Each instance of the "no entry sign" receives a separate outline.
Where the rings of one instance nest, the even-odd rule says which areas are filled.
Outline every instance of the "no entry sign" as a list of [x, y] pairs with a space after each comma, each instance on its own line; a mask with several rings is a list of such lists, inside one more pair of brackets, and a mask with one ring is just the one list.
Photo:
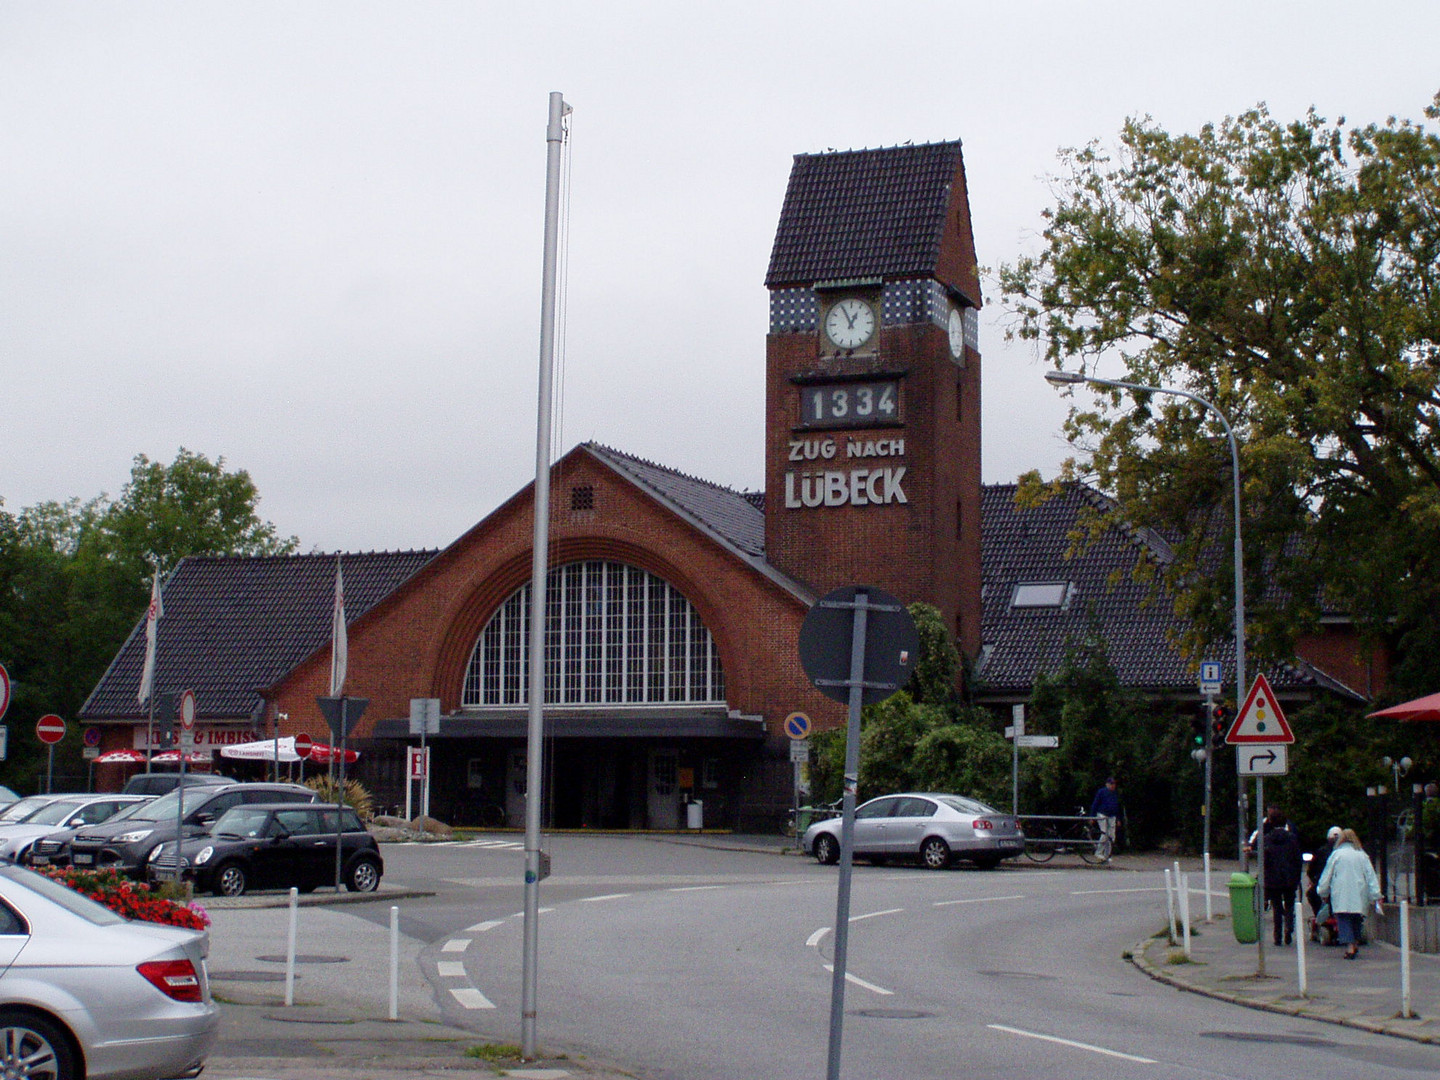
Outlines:
[[11, 693], [11, 685], [8, 673], [3, 665], [0, 665], [0, 719], [3, 719], [9, 704]]
[[66, 722], [60, 717], [50, 713], [39, 718], [36, 724], [36, 733], [40, 741], [49, 744], [55, 744], [62, 740], [66, 732]]
[[308, 758], [311, 752], [313, 745], [313, 741], [311, 736], [304, 732], [300, 732], [294, 738], [294, 750], [297, 756], [302, 759]]

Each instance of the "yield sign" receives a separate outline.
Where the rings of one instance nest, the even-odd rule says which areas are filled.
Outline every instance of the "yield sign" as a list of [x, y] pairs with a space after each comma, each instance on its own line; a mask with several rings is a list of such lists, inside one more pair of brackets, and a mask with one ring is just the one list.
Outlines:
[[1227, 744], [1265, 743], [1293, 744], [1295, 739], [1268, 681], [1263, 674], [1257, 676], [1245, 701], [1224, 739]]

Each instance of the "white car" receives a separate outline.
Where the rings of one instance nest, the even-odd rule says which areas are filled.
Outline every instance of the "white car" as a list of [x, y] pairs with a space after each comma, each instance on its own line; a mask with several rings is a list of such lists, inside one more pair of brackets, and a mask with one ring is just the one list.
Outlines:
[[[903, 793], [875, 798], [855, 809], [854, 854], [876, 863], [892, 859], [918, 859], [926, 868], [945, 869], [958, 859], [968, 861], [985, 870], [997, 866], [1002, 859], [1016, 857], [1024, 852], [1025, 838], [1016, 818], [965, 796], [935, 793]], [[811, 825], [803, 836], [803, 849], [823, 864], [835, 864], [840, 857], [842, 818], [835, 817]]]
[[198, 1076], [218, 1033], [219, 1011], [211, 996], [205, 964], [208, 947], [207, 932], [124, 919], [107, 908], [50, 879], [16, 866], [0, 866], [0, 1076], [41, 1080], [150, 1080]]
[[41, 807], [21, 822], [0, 825], [0, 860], [30, 865], [30, 852], [36, 841], [55, 832], [105, 821], [122, 808], [150, 800], [150, 796], [99, 794], [65, 796]]

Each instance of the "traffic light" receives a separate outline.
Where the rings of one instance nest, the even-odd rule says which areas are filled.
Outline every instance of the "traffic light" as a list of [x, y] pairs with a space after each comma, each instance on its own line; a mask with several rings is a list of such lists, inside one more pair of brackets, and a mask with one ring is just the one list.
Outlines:
[[1216, 748], [1223, 747], [1230, 726], [1231, 712], [1224, 704], [1215, 704], [1211, 713], [1211, 745]]
[[1198, 713], [1191, 717], [1190, 723], [1193, 745], [1197, 748], [1203, 748], [1207, 743], [1206, 735], [1209, 725], [1205, 707], [1201, 705]]

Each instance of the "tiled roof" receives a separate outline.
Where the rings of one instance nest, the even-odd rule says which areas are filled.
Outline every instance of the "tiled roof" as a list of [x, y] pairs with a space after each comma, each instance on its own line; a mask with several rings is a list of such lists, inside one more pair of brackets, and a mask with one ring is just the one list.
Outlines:
[[808, 286], [823, 281], [878, 277], [889, 279], [933, 276], [939, 257], [953, 180], [960, 161], [961, 143], [953, 142], [795, 156], [766, 277], [767, 288], [788, 285]]
[[[276, 682], [330, 638], [336, 559], [334, 553], [268, 557], [191, 557], [183, 559], [165, 582], [162, 594], [164, 613], [159, 623], [155, 687], [157, 695], [191, 688], [195, 692], [198, 715], [203, 718], [247, 717], [259, 701], [256, 690]], [[342, 554], [347, 623], [353, 623], [435, 556], [434, 550]], [[144, 718], [146, 714], [136, 699], [146, 646], [143, 616], [80, 711], [81, 720]]]
[[[1178, 625], [1169, 597], [1154, 595], [1149, 584], [1131, 578], [1139, 556], [1162, 566], [1172, 558], [1168, 543], [1150, 530], [1112, 528], [1083, 545], [1075, 546], [1071, 538], [1083, 509], [1111, 509], [1110, 500], [1086, 485], [1071, 482], [1060, 493], [1029, 509], [1015, 505], [1016, 485], [986, 485], [982, 499], [982, 565], [983, 583], [982, 656], [976, 672], [983, 694], [1027, 694], [1037, 673], [1059, 669], [1068, 645], [1098, 633], [1121, 683], [1136, 690], [1195, 694], [1197, 675], [1169, 638]], [[1322, 688], [1354, 697], [1354, 692], [1300, 660], [1265, 671], [1277, 693], [1311, 691]], [[1011, 602], [1017, 585], [1068, 585], [1066, 603], [1060, 607], [1014, 607]], [[1234, 669], [1233, 641], [1219, 642], [1210, 654], [1232, 678]]]

